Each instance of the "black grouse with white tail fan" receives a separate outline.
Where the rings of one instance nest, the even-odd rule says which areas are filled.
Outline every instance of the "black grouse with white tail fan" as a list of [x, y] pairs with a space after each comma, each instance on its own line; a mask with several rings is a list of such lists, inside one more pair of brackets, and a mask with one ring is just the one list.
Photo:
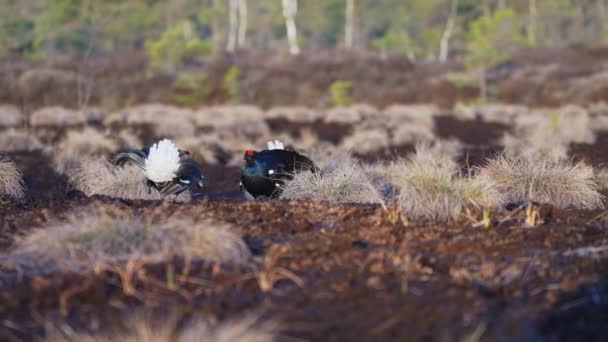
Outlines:
[[128, 161], [134, 162], [145, 174], [149, 188], [154, 188], [159, 191], [161, 195], [165, 196], [172, 195], [178, 195], [192, 186], [203, 188], [203, 179], [201, 167], [192, 159], [190, 152], [179, 150], [172, 141], [165, 139], [148, 147], [139, 150], [135, 149], [118, 153], [112, 160], [113, 165], [123, 166]]
[[306, 171], [317, 172], [318, 169], [311, 159], [294, 151], [285, 150], [283, 144], [279, 141], [270, 141], [266, 150], [260, 151], [247, 150], [244, 155], [245, 165], [242, 172], [241, 181], [241, 190], [247, 199], [269, 198], [277, 198], [280, 194], [285, 180], [291, 179], [294, 173]]

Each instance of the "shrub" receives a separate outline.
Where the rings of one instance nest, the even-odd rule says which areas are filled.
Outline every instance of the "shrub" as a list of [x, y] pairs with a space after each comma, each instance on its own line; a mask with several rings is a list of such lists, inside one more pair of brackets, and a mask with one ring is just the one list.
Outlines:
[[352, 102], [351, 89], [352, 91], [352, 82], [348, 81], [341, 80], [337, 80], [332, 83], [329, 87], [329, 91], [332, 105], [337, 106], [343, 106], [350, 105]]
[[58, 126], [60, 127], [72, 125], [78, 125], [86, 123], [86, 119], [83, 112], [64, 108], [62, 107], [45, 107], [32, 113], [30, 119], [30, 124], [35, 127], [38, 126]]
[[[81, 191], [88, 196], [101, 195], [116, 198], [135, 200], [160, 200], [164, 199], [156, 189], [149, 189], [146, 183], [146, 179], [144, 174], [137, 166], [130, 164], [123, 167], [116, 167], [106, 160], [102, 159], [85, 158], [79, 162], [79, 166], [74, 170], [73, 174], [70, 178], [70, 183], [74, 189]], [[186, 191], [171, 200], [182, 202], [186, 202], [190, 200], [190, 193]]]
[[228, 97], [230, 101], [234, 101], [238, 99], [240, 93], [239, 88], [239, 78], [241, 74], [241, 71], [239, 67], [233, 64], [227, 71], [224, 76], [222, 86]]
[[490, 183], [502, 197], [502, 203], [522, 203], [533, 202], [550, 204], [562, 208], [570, 207], [584, 209], [603, 208], [603, 197], [598, 191], [598, 186], [594, 180], [593, 169], [581, 163], [564, 162], [539, 159], [509, 157], [503, 155], [489, 161], [484, 167], [480, 169], [478, 177]]
[[567, 159], [569, 144], [574, 143], [583, 143], [592, 144], [595, 140], [595, 135], [592, 129], [590, 116], [584, 109], [574, 106], [569, 106], [554, 110], [542, 110], [533, 112], [528, 115], [516, 116], [516, 124], [513, 135], [507, 134], [503, 141], [506, 153], [511, 156], [522, 156], [527, 158], [536, 159], [562, 160]]
[[150, 58], [152, 68], [163, 68], [169, 71], [174, 71], [177, 65], [201, 55], [207, 54], [212, 51], [212, 47], [210, 43], [200, 40], [193, 25], [190, 21], [184, 20], [171, 27], [166, 29], [158, 40], [146, 42], [146, 51]]
[[30, 231], [16, 241], [15, 246], [8, 254], [1, 256], [7, 265], [11, 264], [20, 271], [29, 273], [31, 276], [64, 271], [81, 273], [98, 272], [125, 265], [130, 261], [138, 261], [144, 263], [155, 263], [171, 261], [174, 257], [184, 257], [193, 260], [203, 260], [223, 263], [244, 264], [249, 261], [250, 251], [241, 238], [230, 230], [230, 226], [216, 222], [168, 219], [162, 222], [133, 216], [125, 213], [93, 207], [84, 209], [81, 214], [75, 214], [65, 221], [54, 223], [44, 227]]
[[78, 169], [84, 157], [99, 156], [106, 156], [117, 149], [117, 144], [112, 140], [93, 128], [86, 128], [81, 131], [69, 131], [64, 139], [60, 141], [58, 145], [53, 150], [54, 154], [52, 156], [53, 164], [56, 171], [61, 174], [72, 175], [74, 171]]
[[44, 146], [42, 142], [34, 135], [30, 133], [25, 130], [18, 130], [11, 128], [0, 133], [0, 151], [30, 151], [42, 149]]
[[22, 202], [25, 197], [25, 189], [21, 173], [19, 171], [14, 163], [4, 158], [0, 157], [0, 196], [7, 196], [11, 199], [18, 202]]
[[390, 138], [387, 132], [383, 129], [371, 129], [369, 130], [355, 131], [353, 134], [345, 138], [340, 147], [346, 152], [351, 152], [361, 154], [376, 152], [390, 146]]
[[321, 118], [321, 114], [319, 111], [315, 111], [309, 108], [300, 106], [286, 106], [282, 107], [274, 107], [264, 113], [264, 119], [284, 119], [291, 122], [298, 123], [312, 123]]
[[21, 125], [23, 121], [23, 115], [17, 107], [9, 105], [0, 105], [0, 126], [7, 127], [17, 127]]
[[286, 182], [282, 190], [281, 198], [290, 200], [299, 199], [307, 199], [319, 201], [325, 201], [333, 203], [367, 203], [384, 204], [383, 198], [378, 188], [374, 186], [364, 170], [349, 155], [341, 157], [335, 157], [330, 160], [329, 164], [316, 173], [306, 172], [295, 174], [292, 180]]

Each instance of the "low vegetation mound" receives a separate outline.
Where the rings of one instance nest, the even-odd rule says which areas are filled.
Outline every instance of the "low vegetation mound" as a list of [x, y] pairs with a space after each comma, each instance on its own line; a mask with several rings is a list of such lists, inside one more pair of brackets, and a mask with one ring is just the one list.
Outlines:
[[503, 155], [488, 161], [486, 165], [480, 169], [478, 177], [491, 184], [502, 197], [503, 202], [513, 204], [522, 204], [530, 202], [549, 204], [562, 208], [594, 209], [603, 207], [603, 197], [599, 190], [592, 168], [582, 163], [578, 163], [519, 157], [511, 157]]
[[239, 236], [231, 231], [231, 227], [225, 224], [209, 221], [176, 220], [170, 219], [161, 222], [147, 218], [142, 218], [123, 213], [107, 211], [94, 207], [82, 209], [88, 214], [75, 214], [65, 221], [51, 224], [31, 231], [17, 241], [13, 250], [5, 255], [0, 255], [0, 265], [14, 269], [25, 274], [35, 275], [56, 272], [70, 272], [83, 273], [106, 270], [125, 265], [129, 262], [154, 263], [169, 261], [176, 257], [182, 257], [191, 260], [201, 260], [231, 264], [246, 264], [251, 256], [247, 246]]
[[285, 183], [281, 198], [290, 200], [299, 199], [306, 199], [320, 201], [326, 201], [332, 203], [360, 203], [385, 204], [379, 189], [374, 185], [362, 167], [348, 155], [329, 159], [326, 165], [319, 171], [315, 173], [309, 172], [305, 172], [294, 175], [293, 179]]
[[[120, 167], [113, 166], [109, 161], [103, 159], [85, 158], [69, 180], [74, 189], [81, 191], [88, 196], [101, 195], [116, 198], [135, 200], [160, 200], [164, 199], [156, 189], [147, 187], [146, 178], [143, 172], [136, 165], [130, 164]], [[190, 201], [190, 193], [186, 191], [175, 197], [170, 197], [171, 200], [179, 202], [186, 202]]]
[[12, 200], [18, 202], [22, 202], [25, 197], [25, 188], [21, 173], [13, 162], [7, 159], [0, 157], [0, 197], [6, 196]]

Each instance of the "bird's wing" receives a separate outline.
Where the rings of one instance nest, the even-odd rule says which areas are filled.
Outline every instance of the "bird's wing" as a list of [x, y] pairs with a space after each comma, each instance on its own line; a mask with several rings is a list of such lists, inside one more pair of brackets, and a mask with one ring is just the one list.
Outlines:
[[197, 162], [190, 158], [182, 158], [181, 162], [174, 181], [182, 184], [188, 186], [193, 185], [190, 183], [194, 182], [199, 188], [203, 188], [203, 182], [204, 178], [202, 174], [202, 171]]
[[170, 182], [168, 186], [164, 187], [159, 193], [163, 196], [178, 195], [180, 194], [189, 188], [190, 184], [183, 184], [179, 182]]
[[128, 150], [121, 152], [117, 153], [112, 159], [112, 164], [116, 165], [121, 166], [130, 161], [134, 162], [140, 169], [145, 170], [145, 159], [147, 158], [147, 154], [143, 151], [134, 149], [132, 150]]

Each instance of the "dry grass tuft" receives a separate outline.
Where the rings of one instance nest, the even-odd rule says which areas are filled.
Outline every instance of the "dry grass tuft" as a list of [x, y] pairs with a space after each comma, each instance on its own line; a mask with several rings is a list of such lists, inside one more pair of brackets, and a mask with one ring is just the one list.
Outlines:
[[594, 179], [593, 169], [582, 163], [552, 161], [541, 159], [519, 158], [504, 156], [500, 156], [489, 161], [479, 172], [478, 177], [493, 185], [497, 192], [501, 194], [503, 203], [522, 203], [533, 202], [549, 204], [562, 208], [594, 209], [603, 207], [603, 197], [598, 191], [598, 186]]
[[416, 220], [425, 220], [435, 222], [446, 222], [459, 219], [467, 207], [471, 205], [490, 208], [499, 205], [495, 194], [484, 180], [468, 177], [461, 177], [459, 167], [449, 155], [443, 152], [440, 145], [419, 144], [416, 148], [416, 152], [408, 158], [390, 165], [387, 172], [399, 194], [397, 198], [398, 203], [408, 218]]
[[53, 149], [54, 153], [52, 157], [54, 168], [58, 173], [70, 176], [80, 167], [83, 158], [94, 156], [108, 156], [118, 148], [117, 143], [97, 130], [90, 128], [86, 128], [81, 131], [69, 131], [64, 139], [60, 141], [58, 145]]
[[0, 196], [7, 196], [14, 201], [21, 202], [25, 199], [25, 188], [22, 177], [21, 173], [13, 162], [6, 159], [0, 157]]
[[[84, 192], [87, 196], [100, 195], [116, 198], [135, 200], [165, 200], [156, 189], [148, 189], [145, 176], [141, 170], [135, 165], [128, 164], [123, 167], [117, 167], [113, 165], [108, 161], [104, 159], [96, 159], [88, 157], [80, 161], [80, 165], [74, 172], [70, 179], [70, 183], [75, 189]], [[180, 202], [186, 202], [190, 201], [190, 194], [188, 190], [175, 197], [169, 199]]]
[[354, 125], [359, 123], [362, 121], [375, 120], [378, 118], [379, 112], [376, 108], [366, 104], [356, 104], [348, 106], [338, 106], [331, 109], [326, 112], [324, 120], [327, 123], [332, 123], [349, 124]]
[[283, 119], [295, 123], [312, 123], [321, 118], [322, 117], [319, 111], [315, 111], [309, 108], [300, 106], [285, 106], [283, 107], [276, 107], [272, 108], [266, 112], [264, 114], [265, 119]]
[[434, 123], [434, 117], [440, 114], [439, 108], [434, 105], [418, 104], [420, 105], [393, 105], [386, 108], [382, 114], [384, 120], [389, 127], [396, 127], [400, 125], [407, 124], [417, 126], [433, 127]]
[[281, 197], [283, 199], [293, 200], [298, 199], [307, 199], [319, 201], [326, 201], [332, 203], [365, 203], [384, 204], [384, 200], [379, 189], [372, 182], [363, 168], [348, 155], [340, 157], [335, 157], [329, 161], [328, 165], [322, 167], [320, 171], [315, 173], [305, 172], [294, 175], [294, 179], [285, 183]]
[[231, 226], [207, 220], [200, 221], [172, 219], [164, 220], [137, 217], [121, 212], [92, 207], [82, 209], [82, 213], [75, 214], [65, 221], [55, 223], [28, 232], [16, 241], [15, 246], [8, 254], [0, 255], [0, 259], [5, 267], [13, 268], [32, 276], [60, 272], [72, 272], [79, 273], [100, 272], [124, 266], [129, 262], [157, 263], [170, 261], [179, 256], [193, 261], [199, 260], [244, 265], [249, 261], [251, 255], [247, 246], [241, 238], [230, 230]]
[[347, 152], [355, 152], [360, 154], [371, 153], [387, 148], [390, 144], [390, 138], [386, 130], [378, 128], [380, 129], [359, 130], [355, 131], [352, 135], [345, 137], [340, 147], [343, 150]]
[[513, 135], [506, 135], [503, 141], [506, 153], [511, 156], [521, 156], [531, 159], [563, 160], [568, 158], [569, 143], [579, 143], [594, 144], [596, 137], [592, 128], [591, 119], [588, 112], [582, 108], [575, 106], [567, 106], [553, 110], [544, 110], [536, 111], [526, 115], [516, 117], [516, 123]]
[[234, 134], [250, 137], [259, 136], [268, 136], [270, 131], [264, 119], [264, 113], [258, 108], [254, 106], [242, 105], [228, 105], [224, 106], [219, 106], [204, 108], [194, 113], [194, 122], [199, 127], [212, 127], [217, 130], [222, 131], [230, 131]]
[[16, 106], [8, 105], [0, 105], [0, 126], [7, 127], [16, 127], [21, 126], [23, 121], [24, 117], [22, 113]]
[[278, 330], [278, 324], [274, 322], [261, 322], [254, 316], [247, 316], [241, 319], [224, 322], [220, 324], [210, 324], [204, 319], [192, 320], [181, 328], [177, 319], [164, 317], [163, 321], [154, 320], [139, 314], [133, 319], [128, 320], [126, 331], [105, 331], [94, 334], [76, 333], [66, 324], [47, 324], [46, 341], [56, 341], [61, 342], [65, 341], [100, 342], [137, 342], [141, 341], [152, 342], [196, 342], [200, 341], [211, 342], [271, 342], [277, 340]]
[[30, 151], [42, 149], [44, 146], [42, 142], [34, 135], [30, 133], [25, 130], [18, 130], [11, 128], [0, 133], [0, 151]]
[[46, 107], [33, 112], [30, 118], [30, 124], [35, 127], [40, 126], [59, 126], [78, 125], [86, 123], [86, 118], [83, 112], [68, 109], [61, 107]]
[[595, 170], [595, 176], [596, 182], [600, 188], [600, 189], [604, 190], [608, 190], [608, 169], [604, 168], [600, 168]]

